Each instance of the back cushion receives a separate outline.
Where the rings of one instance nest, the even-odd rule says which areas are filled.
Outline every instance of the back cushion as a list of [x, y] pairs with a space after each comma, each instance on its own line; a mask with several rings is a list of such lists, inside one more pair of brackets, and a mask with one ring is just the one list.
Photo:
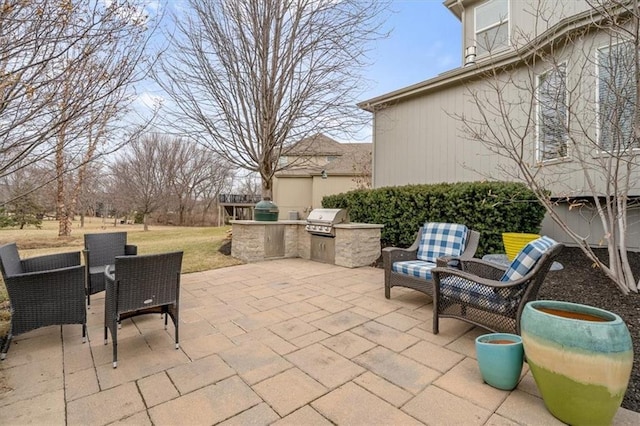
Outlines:
[[17, 248], [15, 243], [11, 243], [0, 247], [0, 260], [2, 264], [3, 271], [6, 276], [11, 276], [23, 273], [22, 263], [21, 263]]
[[545, 236], [539, 238], [530, 242], [522, 249], [511, 263], [505, 272], [500, 281], [511, 281], [516, 280], [525, 276], [534, 268], [538, 261], [548, 249], [558, 243], [554, 240]]
[[436, 263], [437, 258], [444, 256], [460, 256], [464, 250], [468, 231], [466, 225], [446, 223], [437, 223], [427, 222], [423, 227], [417, 254], [417, 258], [424, 261]]

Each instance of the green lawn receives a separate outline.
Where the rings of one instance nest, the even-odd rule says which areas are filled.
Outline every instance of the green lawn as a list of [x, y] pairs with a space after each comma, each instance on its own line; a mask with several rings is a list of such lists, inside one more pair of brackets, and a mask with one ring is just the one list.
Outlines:
[[[72, 236], [61, 238], [57, 237], [58, 225], [55, 221], [44, 221], [41, 229], [30, 228], [26, 229], [0, 229], [0, 245], [16, 241], [20, 254], [23, 258], [46, 254], [82, 250], [84, 243], [84, 233], [124, 231], [128, 232], [128, 243], [138, 245], [138, 254], [148, 254], [180, 250], [184, 252], [182, 268], [183, 273], [195, 272], [225, 267], [242, 263], [238, 260], [221, 254], [218, 250], [226, 240], [230, 227], [185, 227], [151, 226], [148, 232], [143, 231], [142, 225], [122, 225], [114, 226], [112, 222], [105, 223], [100, 219], [91, 218], [87, 220], [84, 227], [80, 228], [79, 222], [74, 222]], [[4, 317], [8, 312], [1, 312], [8, 298], [4, 284], [0, 278], [0, 334]]]

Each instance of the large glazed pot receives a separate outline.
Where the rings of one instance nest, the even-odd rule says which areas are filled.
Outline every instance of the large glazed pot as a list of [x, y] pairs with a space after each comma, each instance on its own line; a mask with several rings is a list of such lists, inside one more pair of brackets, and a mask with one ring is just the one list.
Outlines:
[[614, 313], [590, 306], [560, 301], [549, 301], [541, 300], [528, 303], [524, 308], [521, 319], [521, 334], [526, 358], [547, 409], [560, 420], [569, 424], [610, 424], [621, 403], [628, 384], [633, 362], [633, 348], [630, 334], [623, 320]]

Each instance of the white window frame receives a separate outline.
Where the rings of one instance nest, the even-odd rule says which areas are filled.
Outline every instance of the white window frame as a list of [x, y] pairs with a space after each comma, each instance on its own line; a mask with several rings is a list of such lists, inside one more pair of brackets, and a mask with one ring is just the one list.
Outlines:
[[[511, 22], [510, 18], [511, 14], [510, 9], [510, 0], [488, 0], [474, 8], [474, 39], [477, 55], [482, 56], [508, 48], [511, 40], [510, 34], [511, 28], [510, 29]], [[478, 29], [478, 11], [481, 10], [498, 1], [504, 1], [507, 7], [506, 18], [502, 19], [496, 16], [496, 21], [488, 25]], [[487, 49], [480, 43], [478, 35], [494, 28], [506, 24], [507, 30], [507, 38], [505, 46], [498, 46], [497, 48]]]
[[[568, 158], [568, 142], [569, 138], [568, 129], [569, 122], [568, 101], [567, 76], [567, 62], [562, 62], [556, 66], [540, 74], [536, 78], [536, 159], [538, 163], [543, 163], [559, 161]], [[541, 125], [542, 117], [542, 96], [540, 92], [542, 84], [542, 79], [550, 73], [561, 71], [564, 73], [564, 107], [565, 111], [564, 124], [562, 131], [562, 141], [557, 144], [564, 147], [563, 152], [560, 152], [557, 156], [545, 158], [546, 151], [544, 146], [546, 139], [542, 136], [543, 128]]]
[[[597, 116], [596, 127], [597, 131], [596, 133], [598, 148], [601, 154], [610, 154], [612, 147], [603, 147], [603, 144], [601, 140], [602, 134], [601, 100], [600, 96], [601, 96], [600, 90], [602, 85], [600, 57], [600, 53], [606, 50], [609, 50], [613, 47], [622, 44], [629, 43], [633, 48], [633, 44], [629, 39], [615, 43], [611, 43], [597, 48], [595, 53], [596, 57], [596, 72], [595, 76], [596, 82], [596, 108]], [[637, 153], [640, 149], [640, 145], [637, 145], [629, 150], [629, 152]], [[631, 92], [633, 97], [635, 94], [635, 88], [632, 88]], [[619, 152], [614, 153], [615, 156], [621, 153]], [[631, 127], [634, 125], [632, 120]], [[627, 151], [627, 148], [621, 152]], [[631, 131], [633, 131], [632, 127]]]

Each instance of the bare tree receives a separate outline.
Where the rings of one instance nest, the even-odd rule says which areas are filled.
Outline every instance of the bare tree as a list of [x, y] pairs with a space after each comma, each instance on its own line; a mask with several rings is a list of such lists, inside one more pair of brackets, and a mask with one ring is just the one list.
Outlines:
[[[531, 2], [537, 6], [530, 12], [537, 20], [538, 33], [519, 33], [513, 44], [518, 58], [510, 63], [491, 57], [488, 66], [477, 65], [482, 69], [481, 78], [468, 84], [469, 99], [476, 111], [468, 115], [456, 114], [468, 138], [481, 142], [491, 151], [506, 160], [500, 167], [501, 176], [523, 181], [534, 191], [552, 219], [625, 294], [638, 289], [627, 256], [629, 214], [633, 198], [640, 190], [637, 179], [640, 166], [638, 159], [640, 144], [640, 11], [637, 0], [588, 0], [588, 9], [574, 16], [568, 28], [566, 19], [558, 22], [557, 16], [562, 16], [563, 2]], [[589, 240], [596, 223], [603, 229], [604, 238], [599, 243], [608, 248], [608, 261], [597, 256]], [[585, 219], [578, 227], [557, 209], [561, 204]]]
[[[179, 225], [185, 225], [188, 219], [193, 222], [193, 210], [198, 203], [203, 201], [201, 197], [213, 193], [217, 196], [231, 170], [224, 160], [216, 156], [212, 151], [202, 148], [192, 141], [172, 138], [164, 142], [162, 150], [163, 158], [162, 162], [166, 167], [168, 185], [176, 204]], [[205, 212], [210, 208], [211, 200], [207, 201]]]
[[[140, 0], [127, 0], [116, 2], [88, 2], [75, 4], [68, 0], [43, 0], [39, 1], [3, 1], [0, 7], [0, 177], [50, 156], [56, 143], [71, 146], [81, 137], [86, 139], [86, 129], [97, 128], [95, 120], [105, 120], [105, 116], [124, 112], [122, 87], [141, 77], [137, 72], [145, 42], [144, 36], [153, 28], [152, 20], [144, 15]], [[113, 73], [116, 62], [120, 73]], [[120, 103], [113, 101], [120, 95]]]
[[206, 146], [235, 166], [261, 175], [262, 197], [271, 198], [273, 174], [278, 170], [278, 160], [294, 142], [312, 134], [338, 132], [344, 134], [362, 126], [368, 118], [355, 107], [355, 101], [363, 88], [357, 71], [367, 63], [366, 50], [370, 41], [379, 37], [380, 19], [387, 6], [387, 1], [364, 2], [359, 0], [188, 0], [189, 10], [183, 15], [175, 17], [176, 34], [170, 52], [161, 61], [161, 66], [156, 73], [156, 79], [175, 104], [172, 126], [182, 133], [204, 142]]
[[162, 143], [163, 137], [157, 134], [149, 134], [131, 143], [127, 152], [123, 153], [112, 167], [111, 192], [114, 201], [119, 205], [122, 210], [134, 210], [143, 216], [144, 231], [148, 231], [148, 219], [150, 214], [158, 210], [167, 201], [167, 182], [166, 165], [162, 163]]
[[[134, 85], [147, 75], [149, 64], [146, 47], [155, 24], [144, 12], [143, 3], [138, 0], [128, 0], [119, 2], [77, 4], [69, 9], [67, 19], [72, 22], [88, 23], [84, 25], [69, 25], [65, 31], [71, 41], [80, 30], [85, 35], [57, 59], [50, 61], [50, 68], [61, 68], [66, 71], [61, 75], [60, 91], [54, 104], [50, 105], [51, 114], [63, 117], [63, 123], [55, 134], [55, 158], [57, 182], [57, 210], [60, 237], [70, 235], [72, 220], [89, 163], [101, 155], [100, 148], [109, 152], [115, 151], [141, 131], [140, 126], [132, 126], [127, 131], [120, 126], [134, 99], [132, 89]], [[72, 186], [67, 189], [65, 175], [69, 169], [75, 170]], [[79, 107], [83, 107], [83, 114], [73, 114]], [[69, 62], [75, 66], [68, 67]]]

